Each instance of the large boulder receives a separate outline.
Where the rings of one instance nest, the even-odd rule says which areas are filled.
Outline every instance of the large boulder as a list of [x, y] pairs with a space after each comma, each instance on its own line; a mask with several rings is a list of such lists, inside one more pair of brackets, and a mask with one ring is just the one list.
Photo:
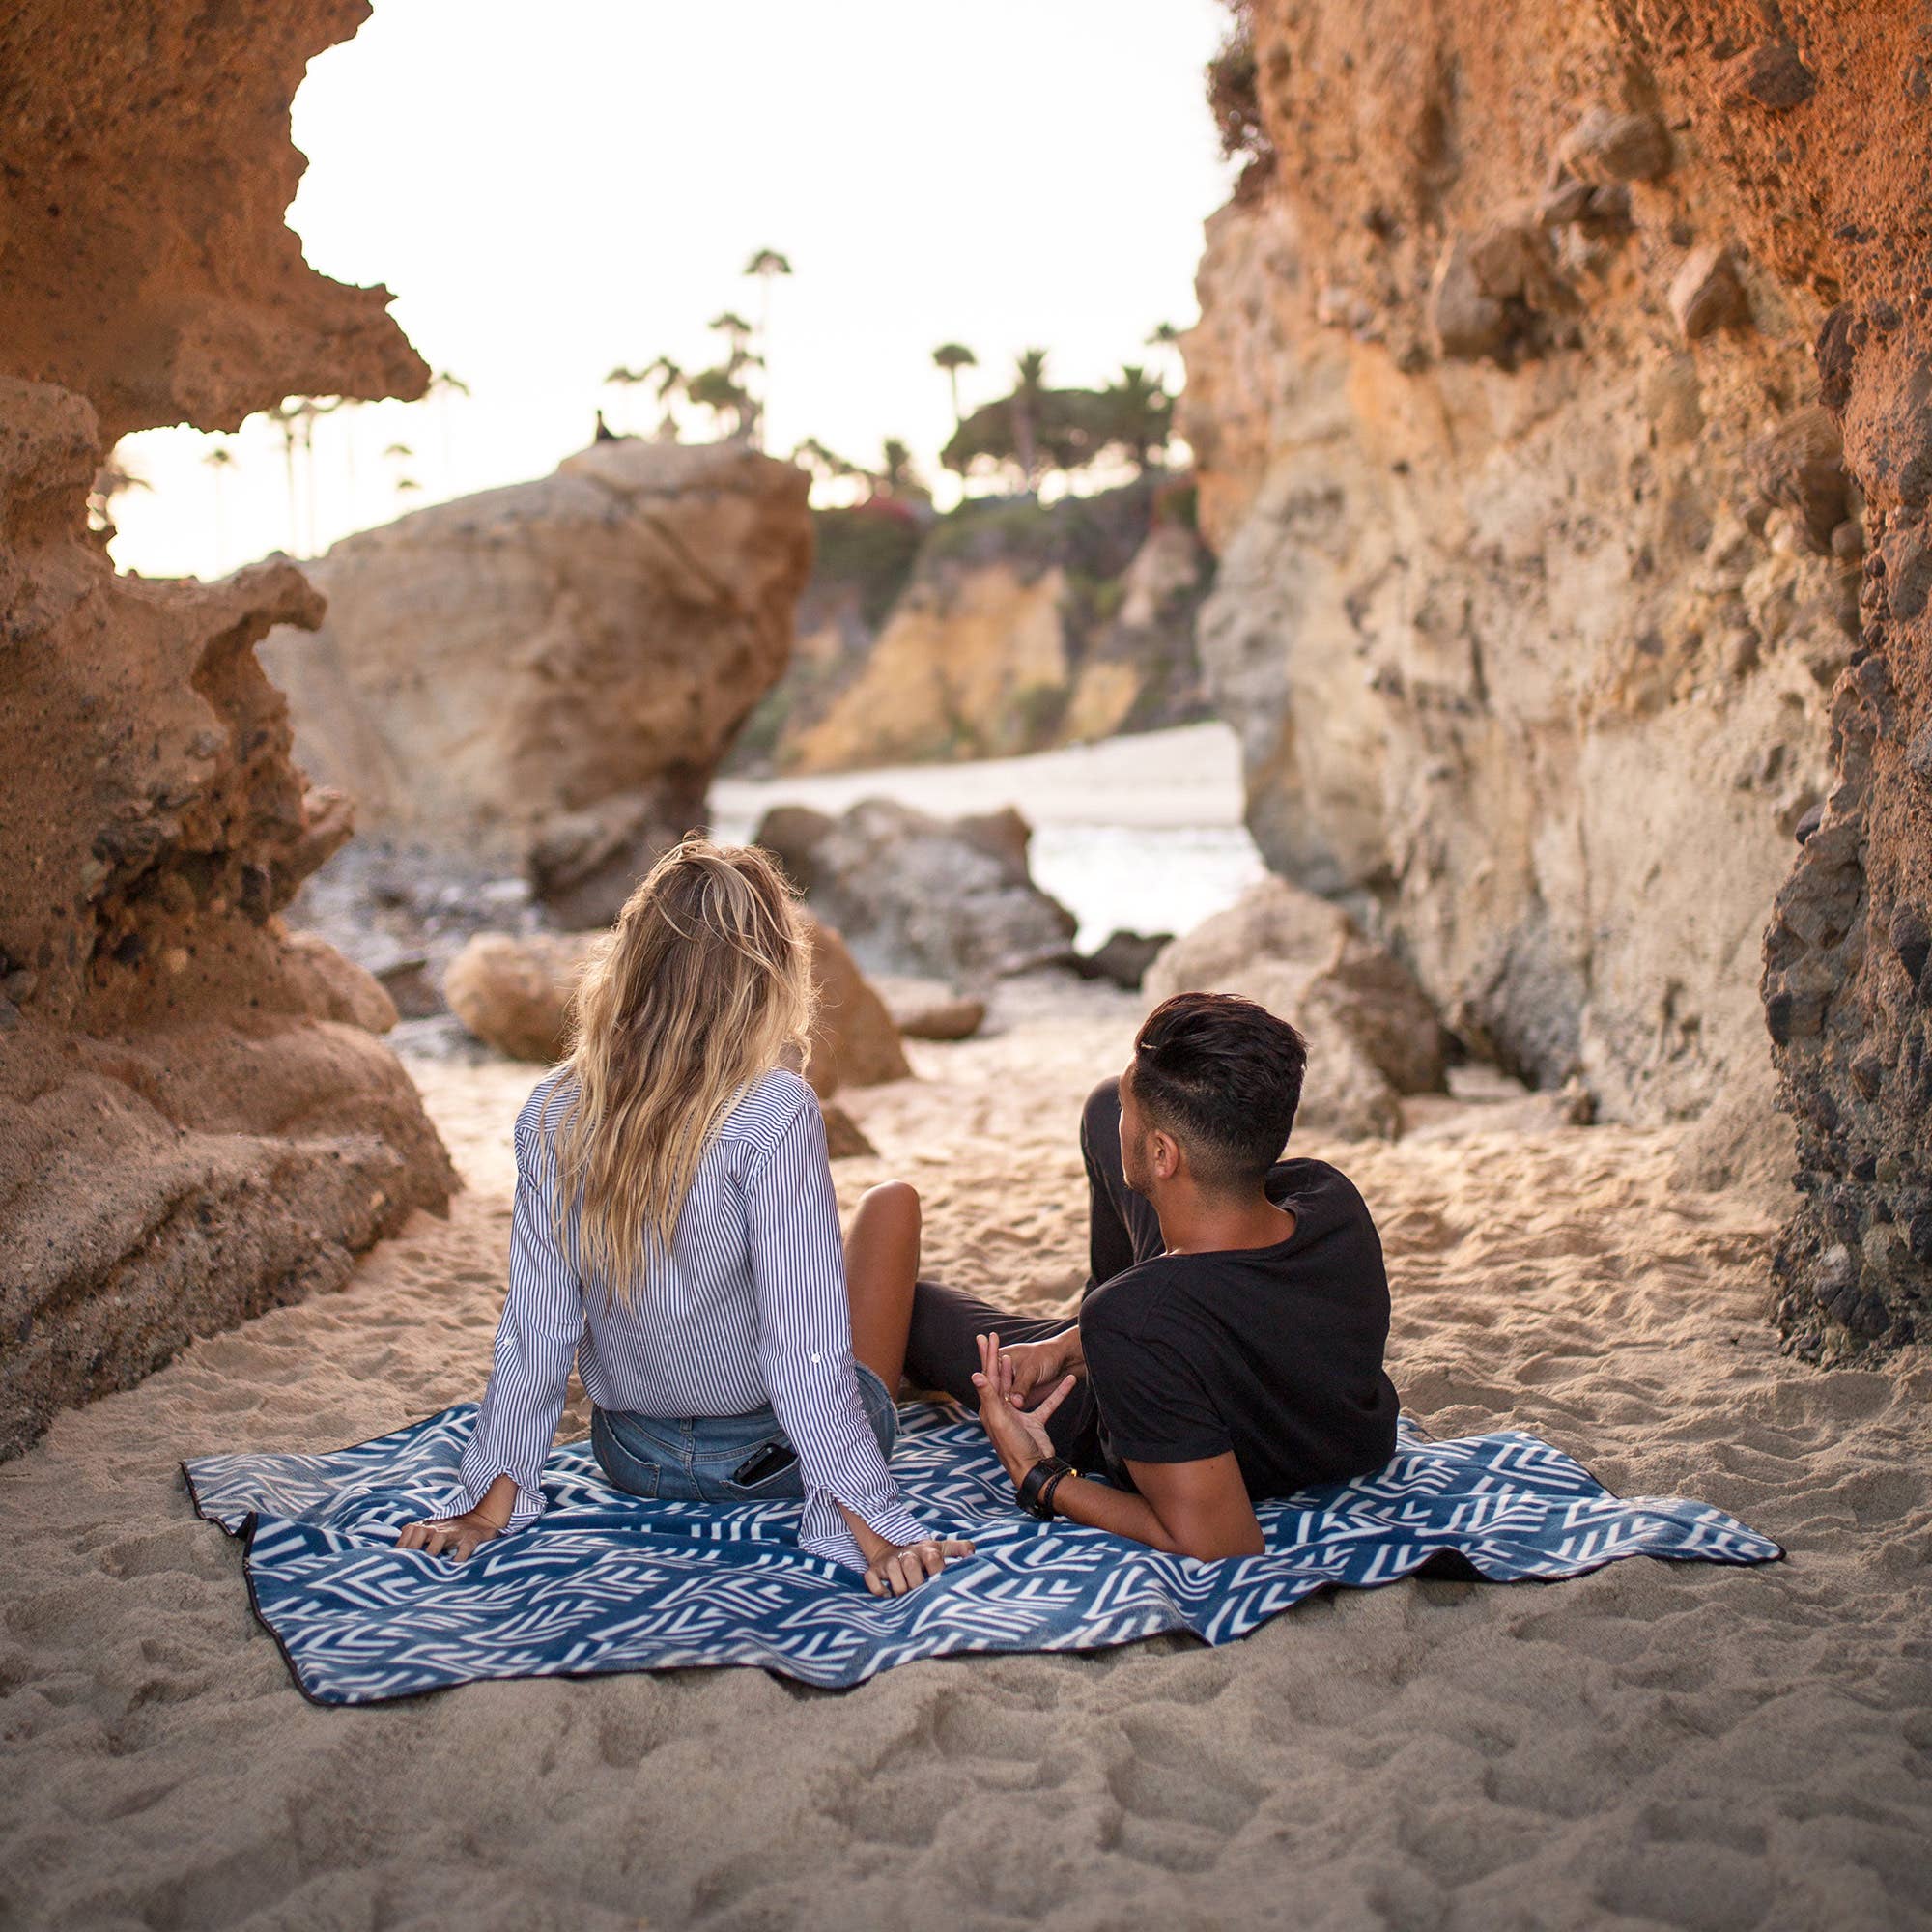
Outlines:
[[944, 820], [891, 800], [864, 800], [837, 818], [806, 807], [781, 806], [766, 812], [753, 840], [775, 854], [819, 914], [837, 925], [864, 969], [878, 974], [926, 976], [956, 983], [1069, 960], [1077, 920], [1033, 883], [1027, 859], [1031, 829], [1015, 810]]
[[1451, 1043], [1427, 997], [1402, 963], [1364, 937], [1344, 910], [1283, 880], [1270, 878], [1250, 891], [1240, 901], [1167, 946], [1147, 972], [1143, 987], [1151, 1007], [1183, 991], [1227, 992], [1253, 1000], [1299, 1028], [1310, 1041], [1310, 1061], [1298, 1121], [1302, 1130], [1350, 1137], [1394, 1137], [1401, 1129], [1400, 1095], [1443, 1090]]
[[[444, 995], [451, 1009], [473, 1036], [511, 1057], [548, 1065], [559, 1060], [565, 1049], [570, 1003], [583, 969], [609, 933], [593, 931], [565, 934], [478, 934], [453, 959], [444, 978]], [[897, 1031], [880, 996], [864, 978], [838, 931], [810, 919], [818, 1004], [806, 1075], [822, 1099], [844, 1087], [880, 1084], [911, 1075]]]
[[570, 456], [553, 476], [430, 507], [343, 541], [307, 568], [327, 598], [327, 614], [315, 638], [270, 637], [263, 660], [290, 696], [298, 755], [311, 775], [356, 797], [362, 831], [417, 851], [427, 866], [523, 871], [558, 923], [585, 928], [611, 921], [637, 878], [666, 845], [704, 819], [705, 788], [740, 724], [790, 660], [794, 605], [810, 570], [811, 539], [804, 472], [735, 443], [689, 446], [618, 439]]
[[209, 9], [196, 0], [147, 0], [137, 16], [82, 18], [56, 0], [21, 0], [0, 12], [0, 1458], [22, 1450], [60, 1406], [130, 1385], [195, 1337], [348, 1279], [357, 1254], [422, 1206], [440, 1210], [458, 1182], [412, 1082], [379, 1035], [395, 1010], [368, 975], [285, 930], [281, 909], [352, 829], [347, 801], [307, 783], [292, 760], [286, 707], [254, 655], [270, 626], [314, 627], [322, 603], [293, 565], [275, 560], [212, 585], [117, 576], [88, 517], [89, 491], [106, 451], [123, 433], [182, 421], [227, 430], [289, 394], [419, 395], [429, 372], [386, 313], [386, 290], [347, 288], [313, 273], [282, 218], [302, 165], [288, 137], [288, 104], [310, 60], [364, 17], [360, 0], [297, 0], [281, 9]]

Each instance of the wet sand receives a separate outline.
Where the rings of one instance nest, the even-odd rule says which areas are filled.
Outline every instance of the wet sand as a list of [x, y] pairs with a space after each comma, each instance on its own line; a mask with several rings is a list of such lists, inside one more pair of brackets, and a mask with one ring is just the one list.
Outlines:
[[[246, 1603], [239, 1546], [192, 1516], [175, 1463], [218, 1449], [335, 1447], [481, 1392], [504, 1276], [510, 1124], [533, 1069], [442, 1061], [414, 1069], [469, 1185], [445, 1225], [424, 1215], [367, 1260], [348, 1289], [201, 1343], [138, 1388], [62, 1417], [41, 1446], [0, 1472], [0, 1925], [103, 1928], [982, 1927], [1876, 1928], [1932, 1923], [1932, 1367], [1921, 1349], [1878, 1371], [1821, 1373], [1782, 1358], [1760, 1315], [1771, 1222], [1748, 1203], [1672, 1191], [1674, 1134], [1609, 1127], [1491, 1132], [1476, 1106], [1409, 1143], [1310, 1147], [1348, 1167], [1380, 1220], [1396, 1296], [1391, 1367], [1406, 1406], [1440, 1435], [1516, 1424], [1548, 1436], [1619, 1491], [1699, 1494], [1785, 1543], [1789, 1561], [1749, 1573], [1635, 1559], [1560, 1585], [1406, 1584], [1310, 1602], [1225, 1650], [1165, 1637], [1095, 1655], [952, 1660], [902, 1666], [846, 1694], [808, 1691], [749, 1669], [482, 1685], [369, 1710], [306, 1705]], [[919, 1080], [841, 1096], [882, 1151], [838, 1167], [843, 1198], [895, 1172], [926, 1197], [929, 1272], [1025, 1306], [1058, 1306], [1079, 1287], [1085, 1227], [1074, 1122], [1087, 1086], [1123, 1060], [1139, 1003], [1094, 986], [1026, 982], [1004, 992], [995, 1035], [955, 1046], [911, 1044]]]

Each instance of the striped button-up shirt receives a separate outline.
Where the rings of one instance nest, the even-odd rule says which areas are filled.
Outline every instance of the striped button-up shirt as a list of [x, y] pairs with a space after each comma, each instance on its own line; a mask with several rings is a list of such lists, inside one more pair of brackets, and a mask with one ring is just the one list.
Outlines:
[[574, 1213], [560, 1244], [554, 1230], [554, 1128], [564, 1107], [567, 1071], [546, 1077], [518, 1117], [509, 1288], [495, 1342], [492, 1376], [460, 1469], [466, 1508], [474, 1508], [500, 1472], [518, 1486], [509, 1530], [529, 1524], [545, 1508], [539, 1474], [556, 1431], [574, 1360], [590, 1402], [606, 1409], [674, 1419], [741, 1415], [769, 1405], [797, 1454], [805, 1494], [799, 1547], [852, 1566], [865, 1560], [837, 1502], [843, 1502], [883, 1537], [903, 1545], [929, 1533], [908, 1511], [866, 1415], [855, 1374], [842, 1243], [821, 1114], [811, 1089], [791, 1072], [776, 1069], [749, 1088], [706, 1147], [667, 1253], [656, 1255], [628, 1303], [579, 1278]]

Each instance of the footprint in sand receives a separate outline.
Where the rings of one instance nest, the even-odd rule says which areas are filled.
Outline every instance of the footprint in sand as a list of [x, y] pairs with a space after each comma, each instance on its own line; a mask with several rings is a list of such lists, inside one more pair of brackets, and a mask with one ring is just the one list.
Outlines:
[[1137, 1861], [1170, 1871], [1200, 1872], [1214, 1864], [1228, 1841], [1253, 1818], [1262, 1798], [1261, 1786], [1203, 1742], [1149, 1714], [1122, 1720], [1131, 1751], [1108, 1773], [1108, 1787], [1122, 1812], [1115, 1848]]

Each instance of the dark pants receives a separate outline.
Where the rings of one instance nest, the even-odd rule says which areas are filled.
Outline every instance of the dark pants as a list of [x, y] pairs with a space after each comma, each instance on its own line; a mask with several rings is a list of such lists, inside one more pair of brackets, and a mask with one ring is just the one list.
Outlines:
[[[1044, 1340], [1076, 1324], [1065, 1318], [1028, 1318], [938, 1284], [922, 1280], [916, 1287], [905, 1371], [913, 1383], [949, 1394], [970, 1409], [977, 1409], [980, 1397], [970, 1378], [980, 1366], [976, 1335], [997, 1333], [1003, 1346]], [[1090, 1190], [1090, 1267], [1087, 1291], [1164, 1250], [1158, 1219], [1149, 1203], [1127, 1186], [1122, 1165], [1119, 1081], [1111, 1078], [1094, 1088], [1083, 1110], [1080, 1137]], [[1083, 1376], [1046, 1422], [1056, 1452], [1084, 1472], [1104, 1472], [1095, 1406], [1090, 1384]]]

